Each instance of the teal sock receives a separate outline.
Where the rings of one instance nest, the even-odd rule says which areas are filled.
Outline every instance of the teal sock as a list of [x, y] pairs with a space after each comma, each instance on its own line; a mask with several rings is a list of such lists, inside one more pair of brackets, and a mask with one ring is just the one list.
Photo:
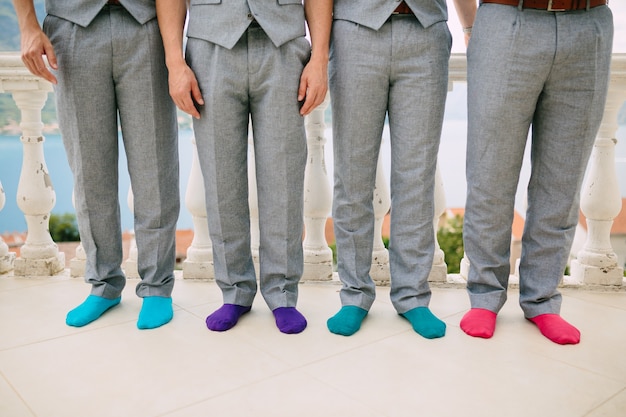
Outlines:
[[327, 321], [327, 326], [330, 332], [341, 335], [348, 336], [352, 335], [360, 329], [361, 324], [368, 312], [367, 310], [354, 306], [343, 306], [338, 313], [337, 313]]
[[401, 314], [405, 318], [410, 322], [413, 328], [417, 333], [426, 338], [431, 339], [443, 337], [445, 335], [446, 325], [445, 323], [432, 314], [428, 307], [418, 307]]
[[141, 310], [138, 317], [137, 326], [140, 329], [153, 329], [161, 326], [169, 322], [173, 317], [172, 297], [148, 296], [150, 297], [144, 297]]
[[102, 297], [93, 295], [89, 295], [84, 302], [69, 312], [66, 317], [66, 324], [75, 327], [82, 327], [94, 321], [111, 308], [120, 303], [122, 297], [118, 297], [114, 299], [109, 299]]

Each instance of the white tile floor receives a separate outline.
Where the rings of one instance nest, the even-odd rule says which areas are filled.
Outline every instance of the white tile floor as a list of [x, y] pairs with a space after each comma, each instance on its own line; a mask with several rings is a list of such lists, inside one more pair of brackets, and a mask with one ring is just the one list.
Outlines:
[[470, 304], [463, 288], [434, 288], [430, 308], [448, 324], [447, 336], [437, 340], [424, 340], [391, 308], [388, 288], [378, 288], [378, 299], [359, 333], [351, 337], [331, 335], [324, 323], [340, 306], [337, 283], [302, 283], [299, 306], [308, 319], [309, 326], [301, 335], [284, 335], [277, 331], [270, 312], [259, 295], [252, 311], [233, 329], [224, 333], [209, 332], [203, 318], [221, 304], [221, 295], [215, 283], [177, 279], [174, 291], [175, 315], [172, 322], [157, 330], [139, 331], [135, 323], [142, 302], [134, 294], [134, 281], [129, 281], [120, 305], [95, 322], [79, 330], [65, 326], [64, 315], [87, 295], [89, 287], [80, 280], [64, 276], [38, 279], [0, 276], [0, 417], [130, 417], [173, 416], [249, 417], [253, 416], [290, 417], [414, 416], [513, 417], [621, 417], [626, 416], [626, 292], [599, 292], [565, 289], [562, 314], [581, 329], [583, 338], [578, 346], [559, 346], [542, 337], [532, 324], [524, 320], [517, 304], [517, 290], [509, 290], [509, 301], [499, 315], [497, 331], [491, 340], [469, 338], [458, 328], [459, 320]]

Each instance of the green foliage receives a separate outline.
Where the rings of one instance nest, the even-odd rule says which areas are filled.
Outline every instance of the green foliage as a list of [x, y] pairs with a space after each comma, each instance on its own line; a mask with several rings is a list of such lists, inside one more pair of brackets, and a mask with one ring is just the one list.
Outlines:
[[462, 232], [463, 226], [463, 218], [459, 215], [456, 216], [448, 220], [445, 225], [438, 230], [437, 236], [438, 242], [445, 255], [445, 261], [447, 265], [447, 273], [460, 273], [460, 263], [464, 255], [463, 236]]
[[[438, 231], [437, 236], [439, 244], [445, 255], [445, 261], [447, 265], [447, 273], [458, 273], [460, 270], [460, 262], [464, 255], [463, 238], [462, 233], [463, 223], [463, 219], [459, 214], [451, 219]], [[329, 247], [333, 254], [333, 263], [335, 266], [337, 261], [336, 254], [336, 244], [334, 241]], [[389, 238], [383, 235], [383, 244], [387, 249], [389, 246]]]
[[51, 214], [49, 222], [49, 230], [53, 240], [56, 242], [63, 242], [80, 241], [79, 233], [75, 215], [72, 213], [66, 213], [61, 215], [55, 214]]
[[334, 266], [338, 265], [337, 264], [337, 257], [336, 242], [334, 242], [328, 245], [332, 252], [332, 261]]

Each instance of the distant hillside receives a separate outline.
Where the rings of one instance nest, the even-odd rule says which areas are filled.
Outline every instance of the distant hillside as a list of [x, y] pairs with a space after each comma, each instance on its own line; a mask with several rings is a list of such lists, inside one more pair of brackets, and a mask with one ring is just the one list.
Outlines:
[[[19, 30], [17, 20], [13, 6], [12, 0], [0, 0], [0, 26], [3, 30], [0, 30], [0, 51], [18, 51], [20, 48], [20, 43]], [[35, 7], [39, 21], [42, 21], [45, 15], [44, 0], [35, 0]]]

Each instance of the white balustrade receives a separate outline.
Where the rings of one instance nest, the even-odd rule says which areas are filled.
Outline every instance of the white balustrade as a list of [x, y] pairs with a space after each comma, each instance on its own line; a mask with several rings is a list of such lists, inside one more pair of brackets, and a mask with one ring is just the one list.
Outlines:
[[[9, 251], [8, 245], [4, 241], [0, 236], [0, 274], [2, 274], [12, 270], [14, 267], [15, 254]], [[4, 207], [6, 199], [5, 192], [0, 181], [0, 212]]]
[[[127, 258], [124, 262], [123, 267], [125, 276], [130, 279], [139, 279], [140, 277], [138, 270], [138, 252], [134, 230], [134, 229], [130, 231], [129, 253]], [[134, 214], [134, 196], [131, 185], [129, 188], [127, 195], [127, 204], [130, 210], [130, 212]]]
[[373, 195], [373, 209], [375, 218], [372, 257], [372, 261], [370, 271], [370, 275], [373, 280], [379, 282], [390, 282], [389, 259], [389, 254], [387, 249], [384, 245], [382, 234], [382, 229], [385, 217], [389, 212], [391, 205], [391, 201], [388, 182], [384, 174], [382, 156], [382, 152], [379, 152], [374, 192]]
[[[82, 244], [83, 243], [79, 243], [75, 251], [75, 257], [70, 260], [70, 277], [84, 277], [86, 268], [86, 253]], [[73, 191], [72, 194], [72, 204], [75, 209], [75, 196]]]
[[443, 181], [438, 163], [435, 174], [434, 203], [434, 214], [433, 225], [435, 241], [435, 248], [432, 268], [428, 280], [431, 282], [447, 282], [447, 265], [445, 261], [445, 255], [443, 251], [440, 247], [437, 238], [437, 234], [440, 218], [445, 213], [446, 207], [446, 202]]
[[24, 213], [28, 229], [26, 241], [20, 251], [20, 257], [15, 260], [13, 274], [23, 276], [46, 276], [55, 275], [65, 269], [65, 257], [53, 241], [48, 230], [50, 213], [56, 201], [56, 196], [46, 165], [43, 146], [45, 139], [42, 133], [43, 125], [41, 118], [41, 111], [52, 88], [49, 83], [31, 75], [22, 63], [18, 53], [1, 53], [0, 58], [0, 92], [11, 92], [14, 100], [21, 113], [20, 127], [22, 131], [21, 141], [23, 145], [23, 161], [16, 199], [18, 207]]
[[195, 138], [192, 139], [193, 150], [193, 154], [189, 177], [185, 197], [185, 204], [187, 209], [191, 214], [194, 227], [194, 235], [190, 246], [187, 251], [187, 255], [186, 259], [183, 263], [183, 277], [187, 279], [214, 279], [214, 275], [212, 245], [210, 238], [207, 218], [204, 183], [200, 167]]
[[250, 220], [250, 229], [251, 251], [257, 278], [258, 279], [260, 275], [260, 262], [259, 258], [260, 238], [259, 209], [258, 211], [258, 192], [256, 176], [256, 166], [254, 145], [253, 130], [251, 121], [250, 119], [248, 127], [248, 153], [247, 157], [248, 175], [248, 197]]
[[615, 166], [615, 151], [618, 111], [626, 99], [626, 55], [613, 55], [611, 77], [608, 96], [600, 129], [591, 155], [585, 180], [581, 193], [581, 209], [587, 220], [587, 239], [583, 248], [571, 264], [571, 274], [574, 279], [585, 284], [594, 285], [622, 285], [624, 269], [617, 264], [617, 257], [610, 243], [610, 233], [613, 222], [621, 210], [621, 196]]
[[[49, 83], [30, 74], [23, 65], [18, 53], [0, 53], [0, 92], [10, 92], [22, 114], [21, 126], [24, 155], [17, 195], [18, 205], [26, 217], [28, 233], [20, 258], [13, 260], [4, 241], [0, 240], [0, 274], [14, 267], [14, 275], [53, 275], [64, 269], [64, 254], [59, 252], [48, 231], [48, 219], [56, 198], [44, 158], [44, 138], [42, 134], [41, 110], [52, 88]], [[587, 219], [587, 242], [571, 265], [572, 279], [584, 285], [623, 285], [623, 270], [617, 263], [610, 241], [610, 227], [620, 209], [621, 201], [615, 167], [615, 133], [617, 129], [617, 112], [626, 99], [626, 54], [613, 54], [610, 89], [605, 112], [589, 165], [585, 183], [582, 190], [581, 209]], [[324, 112], [328, 105], [328, 100], [305, 119], [309, 157], [305, 173], [304, 242], [305, 270], [303, 280], [328, 280], [332, 273], [331, 254], [325, 239], [325, 225], [331, 209], [331, 190], [324, 159], [324, 150], [327, 140], [324, 133]], [[194, 237], [183, 265], [183, 277], [188, 278], [213, 278], [212, 249], [207, 224], [203, 182], [194, 142], [194, 153], [185, 202], [194, 222]], [[382, 222], [389, 209], [390, 202], [388, 188], [379, 159], [374, 202], [376, 232], [373, 255], [372, 276], [377, 281], [389, 280], [388, 255], [381, 238]], [[253, 146], [249, 146], [249, 199], [251, 219], [251, 246], [258, 267], [258, 215]], [[466, 82], [466, 63], [464, 54], [453, 54], [450, 60], [449, 81], [451, 90], [456, 82]], [[428, 280], [440, 282], [446, 281], [445, 264], [442, 252], [437, 243], [432, 273]], [[435, 196], [435, 225], [445, 209], [445, 201], [441, 176], [437, 173]], [[71, 276], [84, 275], [84, 252], [80, 246], [71, 265]], [[469, 265], [465, 258], [461, 265], [461, 275], [466, 277]], [[128, 275], [129, 261], [137, 261], [133, 248], [125, 266]]]
[[308, 154], [304, 180], [304, 214], [305, 236], [303, 243], [304, 259], [304, 265], [303, 280], [315, 280], [320, 281], [331, 280], [333, 275], [333, 257], [325, 236], [326, 223], [332, 209], [332, 192], [325, 164], [324, 150], [327, 140], [325, 136], [325, 111], [331, 101], [328, 93], [323, 103], [305, 118]]

